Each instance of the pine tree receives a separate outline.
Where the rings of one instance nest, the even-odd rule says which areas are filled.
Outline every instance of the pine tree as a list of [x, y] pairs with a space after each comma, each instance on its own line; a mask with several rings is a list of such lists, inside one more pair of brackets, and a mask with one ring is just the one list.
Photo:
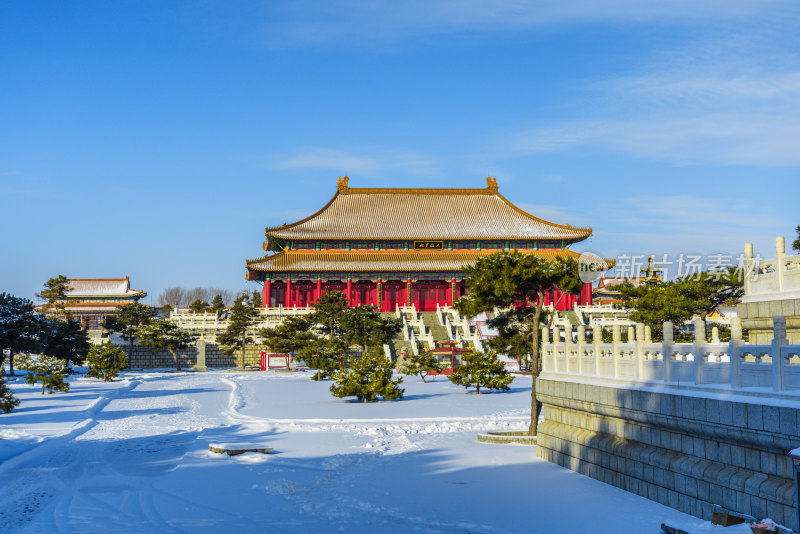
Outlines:
[[251, 295], [250, 304], [252, 307], [260, 310], [263, 304], [262, 301], [262, 294], [258, 291], [254, 290]]
[[40, 316], [40, 324], [38, 336], [38, 351], [46, 355], [55, 357], [76, 364], [82, 363], [89, 351], [90, 347], [87, 333], [82, 329], [79, 321], [71, 319], [60, 319]]
[[337, 339], [330, 340], [323, 338], [321, 339], [316, 337], [299, 349], [299, 357], [308, 367], [317, 371], [313, 377], [312, 375], [312, 380], [318, 381], [332, 376], [336, 370], [341, 368], [344, 363], [346, 348], [345, 344]]
[[366, 354], [368, 346], [388, 344], [402, 329], [402, 323], [394, 318], [383, 318], [375, 307], [366, 305], [346, 309], [340, 320], [343, 340], [347, 346], [360, 345]]
[[32, 384], [38, 382], [42, 382], [42, 396], [45, 392], [45, 387], [50, 394], [55, 390], [66, 392], [69, 390], [69, 383], [64, 381], [69, 372], [66, 360], [51, 356], [39, 355], [36, 359], [27, 354], [20, 357], [19, 368], [28, 371], [25, 377], [27, 383]]
[[273, 328], [263, 328], [258, 331], [258, 335], [273, 353], [296, 353], [317, 338], [311, 331], [312, 326], [307, 318], [300, 316], [287, 316], [280, 324]]
[[254, 343], [254, 337], [248, 333], [258, 320], [259, 316], [259, 311], [248, 304], [246, 292], [244, 295], [237, 298], [231, 310], [226, 330], [217, 336], [217, 341], [228, 354], [233, 354], [234, 350], [241, 349], [241, 367], [245, 368], [245, 348], [248, 343]]
[[136, 302], [118, 308], [116, 312], [107, 318], [105, 326], [109, 331], [120, 333], [123, 339], [129, 341], [129, 350], [128, 354], [132, 356], [134, 341], [136, 337], [138, 329], [150, 323], [155, 315], [154, 310], [149, 306]]
[[200, 313], [210, 306], [205, 300], [197, 299], [191, 303], [188, 307], [195, 313]]
[[15, 407], [19, 405], [20, 401], [14, 397], [11, 391], [6, 384], [6, 379], [4, 369], [0, 366], [0, 411], [7, 413], [11, 412]]
[[69, 279], [64, 275], [59, 275], [50, 279], [44, 284], [44, 288], [37, 296], [47, 301], [47, 310], [52, 312], [58, 317], [65, 316], [70, 317], [66, 310], [66, 294], [69, 289]]
[[393, 400], [403, 397], [404, 390], [398, 386], [402, 382], [402, 378], [393, 379], [393, 370], [391, 364], [382, 353], [379, 347], [374, 347], [365, 353], [362, 357], [352, 361], [350, 366], [336, 371], [333, 375], [334, 384], [329, 389], [335, 397], [344, 397], [355, 396], [360, 402], [373, 402], [380, 396], [385, 400]]
[[432, 372], [440, 373], [444, 368], [436, 356], [427, 351], [423, 351], [416, 354], [412, 354], [404, 361], [401, 369], [404, 375], [419, 375], [423, 382], [426, 382], [425, 378]]
[[579, 275], [576, 262], [570, 259], [558, 257], [553, 261], [517, 251], [496, 253], [478, 259], [475, 264], [464, 268], [469, 294], [455, 302], [454, 306], [462, 315], [474, 316], [483, 311], [489, 311], [495, 307], [505, 310], [490, 322], [491, 326], [502, 326], [497, 344], [507, 343], [504, 352], [510, 352], [516, 355], [530, 353], [529, 369], [532, 374], [530, 435], [536, 435], [542, 404], [537, 399], [536, 380], [542, 369], [539, 338], [543, 319], [547, 318], [543, 310], [545, 292], [555, 288], [569, 292], [580, 286], [577, 282]]
[[796, 226], [797, 238], [793, 241], [792, 246], [793, 249], [799, 252], [800, 252], [800, 225]]
[[225, 305], [224, 300], [221, 294], [216, 294], [212, 300], [210, 309], [216, 313], [219, 314], [225, 310]]
[[17, 353], [37, 350], [40, 322], [34, 312], [34, 304], [28, 299], [21, 298], [5, 293], [0, 293], [0, 367], [4, 362], [6, 349], [10, 352], [10, 366], [9, 375], [14, 376], [14, 357]]
[[100, 378], [107, 382], [111, 381], [118, 376], [119, 372], [127, 367], [128, 363], [128, 359], [125, 353], [121, 348], [110, 343], [104, 343], [100, 345], [94, 345], [90, 350], [87, 357], [86, 362], [88, 366], [88, 376]]
[[308, 316], [309, 321], [316, 326], [322, 336], [326, 336], [328, 340], [341, 339], [343, 335], [343, 328], [342, 324], [346, 316], [349, 312], [349, 308], [344, 294], [340, 291], [332, 291], [323, 295], [313, 304], [315, 311]]
[[153, 320], [147, 325], [139, 329], [137, 333], [137, 341], [141, 344], [149, 347], [152, 352], [156, 352], [164, 349], [169, 350], [175, 362], [177, 371], [181, 371], [181, 367], [177, 351], [188, 348], [194, 337], [171, 322], [165, 319], [158, 318]]
[[490, 389], [509, 390], [509, 385], [515, 378], [507, 372], [502, 362], [497, 361], [496, 354], [492, 352], [483, 353], [471, 352], [462, 355], [462, 366], [447, 377], [454, 383], [467, 388], [474, 387], [479, 395], [481, 388]]

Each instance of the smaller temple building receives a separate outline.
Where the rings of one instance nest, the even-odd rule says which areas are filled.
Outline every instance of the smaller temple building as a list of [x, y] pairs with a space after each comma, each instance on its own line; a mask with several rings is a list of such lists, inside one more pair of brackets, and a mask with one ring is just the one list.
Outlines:
[[144, 291], [131, 289], [129, 277], [123, 278], [99, 279], [70, 279], [66, 302], [66, 311], [74, 318], [80, 321], [84, 330], [98, 330], [102, 328], [106, 317], [116, 312], [119, 307], [139, 301], [147, 295]]

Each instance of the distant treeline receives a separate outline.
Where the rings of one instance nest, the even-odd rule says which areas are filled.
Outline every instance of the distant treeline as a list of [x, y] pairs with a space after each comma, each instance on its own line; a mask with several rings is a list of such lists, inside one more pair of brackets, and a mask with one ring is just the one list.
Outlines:
[[166, 288], [158, 298], [159, 307], [168, 304], [173, 307], [184, 307], [189, 305], [198, 300], [211, 303], [216, 295], [221, 295], [225, 306], [232, 306], [235, 298], [235, 293], [230, 290], [211, 287], [203, 287], [187, 288], [177, 286]]

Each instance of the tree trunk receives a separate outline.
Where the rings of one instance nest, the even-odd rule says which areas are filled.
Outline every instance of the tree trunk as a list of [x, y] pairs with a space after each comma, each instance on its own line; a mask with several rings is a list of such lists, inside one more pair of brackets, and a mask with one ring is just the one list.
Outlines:
[[241, 362], [241, 367], [244, 371], [245, 367], [245, 349], [246, 335], [246, 331], [243, 331], [242, 336], [242, 341]]
[[480, 386], [478, 383], [476, 386], [476, 394], [480, 395]]
[[169, 349], [171, 353], [172, 354], [176, 365], [176, 370], [181, 372], [181, 368], [178, 355], [176, 351], [172, 349]]
[[13, 348], [12, 347], [10, 351], [9, 364], [10, 364], [9, 369], [9, 376], [15, 376], [14, 367], [14, 357], [15, 353]]
[[539, 325], [544, 299], [543, 293], [539, 290], [538, 295], [539, 298], [535, 308], [531, 334], [531, 359], [530, 368], [532, 379], [531, 402], [531, 419], [529, 427], [528, 435], [533, 436], [537, 436], [538, 426], [538, 421], [541, 410], [541, 404], [538, 400], [536, 390], [536, 381], [541, 370], [541, 358], [539, 342]]

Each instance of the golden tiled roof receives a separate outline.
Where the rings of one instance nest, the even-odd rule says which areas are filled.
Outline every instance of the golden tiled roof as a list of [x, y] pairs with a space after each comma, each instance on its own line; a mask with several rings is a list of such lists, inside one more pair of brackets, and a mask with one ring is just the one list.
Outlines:
[[[469, 250], [465, 251], [439, 251], [435, 252], [417, 251], [285, 251], [258, 259], [247, 260], [247, 268], [256, 271], [279, 272], [291, 271], [295, 272], [368, 271], [397, 271], [401, 272], [420, 271], [459, 271], [465, 266], [473, 263], [480, 257], [489, 255], [498, 251], [494, 250], [479, 251]], [[579, 257], [578, 253], [568, 250], [555, 250], [537, 251], [522, 251], [553, 260], [557, 256]]]
[[536, 217], [515, 206], [498, 192], [496, 179], [487, 179], [488, 187], [484, 189], [424, 189], [350, 188], [347, 177], [339, 180], [336, 194], [320, 211], [300, 221], [287, 225], [265, 229], [265, 235], [285, 239], [526, 239], [533, 238], [578, 241], [591, 236], [591, 228], [579, 228], [552, 223]]

